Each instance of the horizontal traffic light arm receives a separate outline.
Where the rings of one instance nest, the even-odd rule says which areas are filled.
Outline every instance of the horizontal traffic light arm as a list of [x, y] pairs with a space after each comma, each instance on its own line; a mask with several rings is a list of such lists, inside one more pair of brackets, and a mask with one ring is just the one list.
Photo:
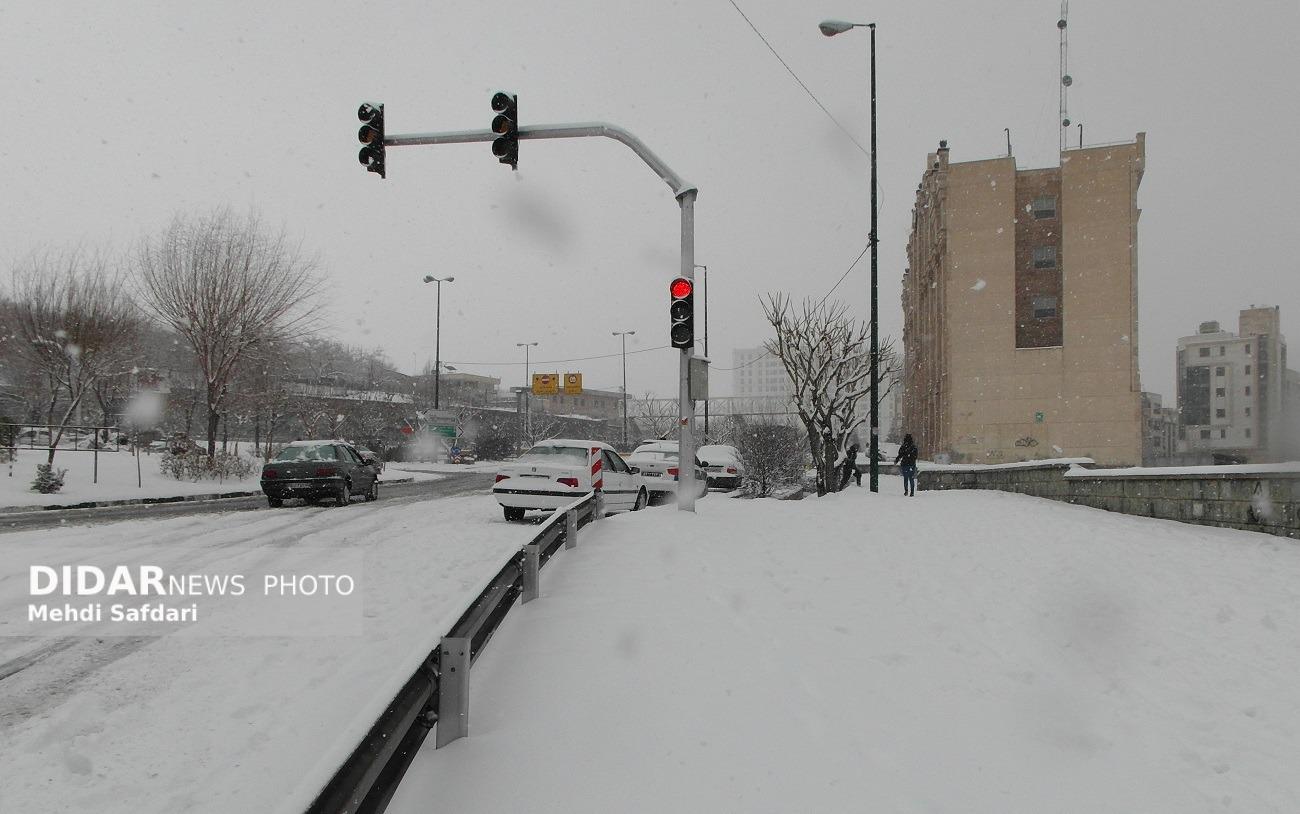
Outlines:
[[[593, 137], [607, 137], [620, 142], [632, 149], [658, 176], [668, 184], [677, 198], [689, 192], [698, 192], [697, 187], [686, 182], [634, 135], [620, 127], [606, 123], [591, 122], [583, 123], [518, 127], [517, 139], [547, 139]], [[500, 135], [489, 129], [479, 130], [413, 134], [386, 136], [383, 141], [384, 147], [393, 147], [494, 141]]]

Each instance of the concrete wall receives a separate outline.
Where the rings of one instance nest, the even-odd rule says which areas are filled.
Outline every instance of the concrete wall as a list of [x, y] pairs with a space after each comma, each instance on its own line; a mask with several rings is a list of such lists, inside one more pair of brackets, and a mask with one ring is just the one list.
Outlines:
[[1151, 470], [1134, 470], [1143, 474], [1119, 475], [1112, 473], [1092, 475], [1078, 469], [1067, 477], [1071, 463], [1049, 463], [1016, 467], [975, 467], [923, 468], [918, 474], [919, 490], [968, 489], [989, 489], [1020, 493], [1134, 515], [1251, 531], [1300, 539], [1300, 466], [1295, 471], [1151, 474]]

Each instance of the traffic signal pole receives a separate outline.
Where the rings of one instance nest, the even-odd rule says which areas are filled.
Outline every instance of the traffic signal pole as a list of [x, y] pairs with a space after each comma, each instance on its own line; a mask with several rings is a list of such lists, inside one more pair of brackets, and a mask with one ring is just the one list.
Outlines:
[[[633, 134], [617, 126], [601, 122], [580, 123], [519, 127], [515, 136], [518, 140], [594, 137], [612, 138], [630, 148], [672, 189], [681, 211], [681, 276], [694, 281], [694, 204], [699, 189], [685, 181]], [[689, 369], [695, 351], [693, 347], [681, 349], [679, 363], [679, 447], [678, 510], [694, 511], [697, 489], [694, 464], [696, 447], [694, 402], [689, 398]], [[502, 135], [490, 129], [459, 131], [383, 136], [382, 147], [416, 146], [494, 141]]]

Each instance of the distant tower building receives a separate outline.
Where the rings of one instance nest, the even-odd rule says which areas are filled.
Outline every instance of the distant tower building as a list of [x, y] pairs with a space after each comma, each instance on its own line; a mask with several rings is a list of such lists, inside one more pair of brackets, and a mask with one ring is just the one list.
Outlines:
[[1142, 461], [1142, 426], [1137, 335], [1137, 191], [1144, 172], [1145, 134], [1138, 133], [1134, 142], [1062, 151], [1059, 167], [1018, 171], [1014, 156], [951, 164], [946, 141], [929, 158], [916, 194], [902, 299], [905, 318], [904, 423], [927, 457], [947, 455], [956, 461], [988, 463], [1068, 456], [1090, 457], [1104, 464], [1131, 465]]
[[1178, 339], [1176, 356], [1179, 418], [1179, 452], [1210, 462], [1229, 463], [1278, 460], [1294, 455], [1298, 429], [1297, 406], [1287, 398], [1288, 378], [1297, 375], [1287, 369], [1287, 346], [1280, 329], [1280, 307], [1251, 308], [1240, 311], [1238, 334], [1223, 330], [1216, 321], [1202, 323], [1197, 334]]

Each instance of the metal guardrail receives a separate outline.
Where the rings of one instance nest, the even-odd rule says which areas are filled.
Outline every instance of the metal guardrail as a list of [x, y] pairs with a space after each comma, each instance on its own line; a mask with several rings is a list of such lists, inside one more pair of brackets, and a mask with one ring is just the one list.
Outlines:
[[578, 529], [595, 521], [604, 510], [603, 495], [594, 492], [558, 511], [545, 521], [533, 539], [512, 556], [466, 610], [392, 700], [368, 733], [307, 809], [307, 814], [382, 814], [430, 731], [437, 727], [438, 747], [467, 734], [468, 671], [520, 596], [526, 603], [537, 596], [539, 571], [562, 547], [575, 547]]

